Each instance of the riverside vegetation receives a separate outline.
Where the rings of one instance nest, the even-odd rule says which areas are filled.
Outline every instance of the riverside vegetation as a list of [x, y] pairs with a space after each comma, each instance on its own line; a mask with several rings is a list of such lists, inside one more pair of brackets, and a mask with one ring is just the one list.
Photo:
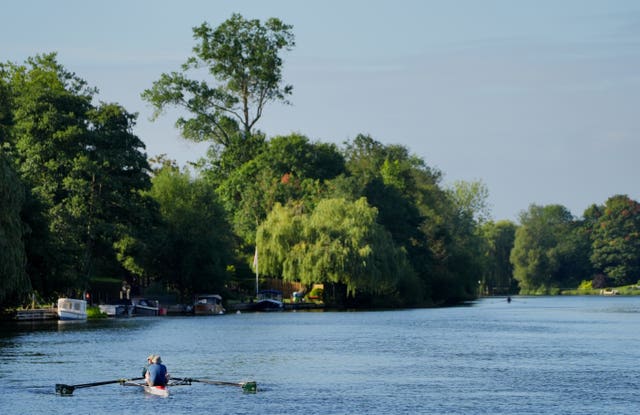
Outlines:
[[[546, 294], [577, 287], [585, 280], [594, 288], [635, 284], [640, 276], [640, 204], [624, 195], [614, 195], [603, 204], [588, 207], [581, 218], [574, 218], [563, 205], [531, 206], [521, 214], [520, 223], [491, 221], [487, 203], [488, 188], [480, 181], [442, 186], [442, 174], [401, 145], [384, 145], [368, 135], [359, 135], [341, 145], [311, 141], [302, 134], [270, 137], [255, 127], [271, 102], [287, 103], [294, 90], [282, 80], [283, 54], [295, 46], [292, 27], [273, 17], [263, 22], [235, 14], [215, 29], [205, 23], [193, 29], [195, 48], [179, 71], [163, 74], [141, 94], [154, 108], [156, 117], [172, 106], [183, 110], [175, 125], [186, 139], [211, 143], [206, 157], [182, 168], [165, 155], [148, 158], [143, 140], [133, 133], [137, 116], [116, 103], [96, 102], [98, 90], [60, 64], [54, 52], [35, 56], [22, 63], [7, 62], [0, 65], [0, 305], [4, 308], [25, 304], [34, 292], [43, 300], [94, 290], [105, 280], [129, 284], [134, 292], [153, 286], [185, 300], [199, 292], [221, 292], [227, 299], [251, 294], [254, 284], [252, 261], [256, 252], [261, 276], [299, 282], [306, 286], [324, 282], [324, 300], [330, 304], [346, 306], [426, 306], [466, 301], [480, 294]], [[204, 67], [209, 78], [200, 79]]]

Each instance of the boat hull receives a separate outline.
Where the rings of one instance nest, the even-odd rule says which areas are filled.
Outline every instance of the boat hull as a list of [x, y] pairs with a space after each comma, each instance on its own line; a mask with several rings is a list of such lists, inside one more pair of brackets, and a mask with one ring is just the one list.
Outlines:
[[134, 304], [133, 314], [139, 316], [159, 316], [159, 306], [155, 300], [150, 300], [143, 298], [133, 298], [132, 300], [133, 306]]
[[208, 295], [199, 295], [196, 299], [193, 306], [194, 314], [199, 315], [221, 315], [225, 313], [225, 309], [222, 305], [222, 297], [216, 294], [212, 294]]
[[169, 396], [169, 389], [165, 386], [149, 386], [145, 385], [143, 386], [145, 393], [156, 396], [167, 397]]
[[280, 311], [284, 310], [284, 304], [280, 301], [269, 299], [263, 299], [265, 300], [260, 300], [252, 304], [251, 310], [256, 311]]

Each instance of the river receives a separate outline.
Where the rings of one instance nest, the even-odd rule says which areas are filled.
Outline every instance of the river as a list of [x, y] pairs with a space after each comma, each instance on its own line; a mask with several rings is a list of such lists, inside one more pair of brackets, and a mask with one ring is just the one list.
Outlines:
[[[69, 324], [2, 324], [0, 334], [0, 414], [26, 414], [296, 414], [637, 414], [640, 407], [640, 297], [515, 297], [511, 304], [500, 298], [487, 298], [462, 307], [390, 311], [249, 313], [210, 317], [168, 317], [116, 319]], [[237, 382], [255, 380], [259, 390], [256, 394], [244, 393], [239, 387], [198, 384], [172, 387], [169, 399], [146, 395], [138, 388], [113, 384], [75, 390], [72, 396], [55, 395], [55, 383], [78, 384], [139, 376], [147, 354], [160, 353], [172, 376]]]

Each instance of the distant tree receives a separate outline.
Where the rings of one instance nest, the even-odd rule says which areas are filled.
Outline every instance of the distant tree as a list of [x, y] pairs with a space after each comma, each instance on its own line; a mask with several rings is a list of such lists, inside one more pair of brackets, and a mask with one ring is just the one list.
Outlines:
[[[275, 18], [271, 18], [262, 23], [258, 20], [246, 20], [239, 13], [234, 15], [214, 29], [206, 23], [194, 28], [193, 33], [197, 44], [193, 49], [194, 54], [182, 67], [182, 71], [162, 75], [151, 88], [143, 92], [142, 97], [155, 107], [154, 117], [158, 116], [167, 106], [175, 106], [185, 109], [192, 117], [179, 117], [176, 124], [185, 138], [197, 141], [213, 141], [215, 147], [221, 147], [237, 154], [236, 167], [249, 160], [255, 155], [253, 141], [254, 126], [261, 118], [267, 104], [274, 101], [287, 102], [286, 97], [292, 93], [292, 86], [283, 84], [281, 52], [289, 50], [295, 45], [292, 27]], [[201, 74], [201, 68], [206, 68], [215, 84], [197, 79]]]
[[591, 220], [591, 231], [592, 249], [591, 260], [596, 270], [612, 278], [616, 285], [624, 285], [637, 282], [640, 278], [640, 204], [625, 195], [617, 195], [608, 199], [603, 207], [594, 207], [586, 214]]
[[511, 253], [510, 260], [514, 267], [514, 276], [519, 282], [521, 293], [527, 294], [544, 293], [550, 293], [562, 287], [577, 285], [579, 281], [587, 276], [583, 274], [585, 268], [583, 260], [578, 260], [582, 246], [576, 243], [576, 237], [580, 224], [574, 220], [570, 212], [564, 207], [560, 205], [553, 205], [543, 206], [531, 205], [528, 210], [522, 213], [520, 217], [521, 224], [516, 231], [514, 247]]
[[489, 293], [504, 294], [515, 293], [515, 280], [513, 278], [513, 266], [509, 260], [511, 251], [513, 248], [517, 226], [513, 223], [509, 221], [502, 221], [494, 222], [490, 221], [483, 224], [480, 229], [481, 234], [485, 242], [485, 254], [484, 271], [482, 280], [485, 288]]
[[460, 180], [455, 182], [450, 190], [450, 194], [457, 207], [473, 218], [477, 223], [481, 224], [487, 222], [491, 217], [490, 209], [487, 202], [489, 195], [488, 187], [481, 181], [475, 181], [469, 182]]

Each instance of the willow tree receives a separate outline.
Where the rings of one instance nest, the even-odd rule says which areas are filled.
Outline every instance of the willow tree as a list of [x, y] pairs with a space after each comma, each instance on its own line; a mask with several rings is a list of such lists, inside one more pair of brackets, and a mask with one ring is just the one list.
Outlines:
[[380, 294], [391, 296], [406, 294], [398, 292], [399, 286], [406, 286], [405, 281], [416, 281], [403, 251], [395, 246], [389, 233], [376, 222], [377, 209], [369, 206], [365, 198], [353, 202], [342, 199], [327, 199], [320, 201], [314, 210], [308, 214], [298, 212], [296, 206], [284, 207], [278, 203], [258, 230], [257, 243], [262, 272], [291, 281], [299, 281], [307, 285], [315, 283], [328, 283], [346, 287], [346, 293], [352, 297], [359, 293]]
[[[267, 104], [276, 101], [287, 103], [287, 96], [292, 93], [292, 86], [283, 84], [281, 51], [291, 49], [295, 44], [291, 26], [285, 24], [276, 18], [271, 18], [262, 23], [258, 20], [246, 20], [239, 14], [234, 14], [215, 29], [206, 23], [193, 28], [193, 36], [197, 43], [193, 50], [193, 54], [182, 67], [180, 72], [165, 73], [148, 89], [143, 92], [142, 97], [154, 106], [154, 119], [171, 105], [185, 110], [190, 115], [176, 119], [176, 126], [185, 138], [196, 141], [212, 141], [215, 147], [236, 153], [241, 163], [251, 159], [253, 131], [256, 124], [261, 118]], [[202, 80], [202, 68], [206, 68], [211, 79]]]
[[24, 188], [0, 149], [0, 306], [11, 305], [19, 303], [20, 299], [30, 290], [30, 284], [25, 269], [26, 262], [25, 249], [23, 238], [23, 225], [20, 214], [25, 197]]

